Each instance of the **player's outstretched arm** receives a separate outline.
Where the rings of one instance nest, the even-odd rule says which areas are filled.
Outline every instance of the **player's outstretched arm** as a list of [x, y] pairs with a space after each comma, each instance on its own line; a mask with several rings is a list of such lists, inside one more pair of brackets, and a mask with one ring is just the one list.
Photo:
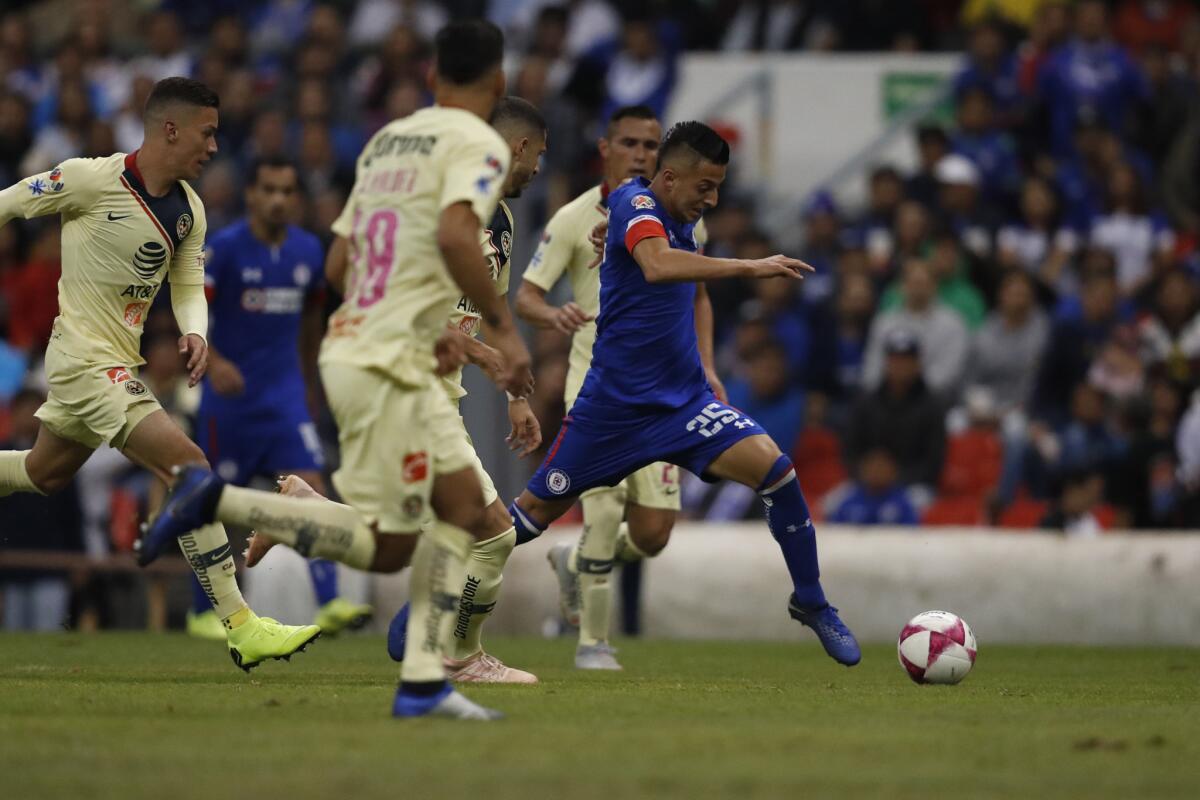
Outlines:
[[671, 248], [666, 239], [660, 236], [651, 236], [641, 240], [633, 247], [632, 256], [639, 265], [649, 283], [692, 282], [734, 277], [753, 278], [768, 278], [781, 277], [795, 279], [803, 278], [805, 272], [814, 272], [814, 268], [802, 261], [782, 255], [775, 255], [759, 260], [715, 258], [683, 250]]
[[26, 219], [78, 209], [93, 199], [94, 192], [90, 189], [92, 182], [90, 172], [86, 166], [89, 162], [83, 159], [71, 159], [45, 173], [28, 177], [0, 192], [0, 227], [15, 219], [21, 218]]
[[523, 281], [517, 291], [515, 309], [517, 315], [536, 327], [557, 330], [566, 334], [573, 334], [595, 318], [573, 302], [569, 302], [560, 307], [552, 305], [546, 301], [546, 290], [528, 281]]
[[492, 345], [504, 355], [507, 368], [506, 374], [501, 383], [502, 388], [519, 395], [532, 381], [530, 355], [519, 335], [503, 298], [496, 293], [488, 267], [479, 245], [480, 222], [469, 202], [461, 201], [447, 206], [440, 214], [437, 236], [437, 244], [452, 278], [465, 295], [479, 307], [481, 317], [492, 331]]

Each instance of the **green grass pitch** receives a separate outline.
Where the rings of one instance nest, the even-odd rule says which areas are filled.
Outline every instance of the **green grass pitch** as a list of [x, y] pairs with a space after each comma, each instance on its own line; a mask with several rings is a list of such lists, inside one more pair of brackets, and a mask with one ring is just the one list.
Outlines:
[[510, 714], [493, 724], [391, 720], [389, 712], [396, 671], [377, 636], [323, 640], [290, 663], [268, 662], [247, 676], [235, 669], [220, 647], [174, 635], [0, 635], [0, 798], [322, 798], [443, 800], [523, 798], [880, 797], [1162, 798], [1200, 796], [1200, 655], [1196, 650], [989, 646], [984, 642], [975, 671], [957, 688], [911, 685], [888, 646], [868, 647], [862, 664], [851, 671], [831, 663], [813, 643], [622, 642], [623, 674], [586, 674], [570, 669], [570, 642], [498, 638], [490, 644], [496, 655], [542, 676], [539, 687], [468, 687], [469, 695]]

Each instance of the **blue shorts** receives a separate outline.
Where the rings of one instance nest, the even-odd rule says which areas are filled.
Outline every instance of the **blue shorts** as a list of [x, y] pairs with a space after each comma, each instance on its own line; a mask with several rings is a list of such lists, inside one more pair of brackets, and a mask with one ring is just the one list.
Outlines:
[[226, 481], [235, 485], [247, 485], [255, 476], [273, 477], [290, 472], [319, 471], [324, 467], [324, 458], [318, 434], [306, 408], [302, 406], [286, 406], [281, 409], [272, 409], [270, 415], [237, 415], [208, 412], [202, 407], [197, 418], [196, 438], [214, 470]]
[[712, 393], [704, 393], [681, 408], [650, 412], [611, 406], [593, 406], [585, 400], [577, 401], [563, 424], [544, 461], [526, 488], [543, 501], [574, 497], [597, 486], [613, 486], [640, 468], [657, 461], [673, 463], [707, 480], [706, 469], [717, 457], [741, 440], [765, 432], [754, 420], [720, 401]]

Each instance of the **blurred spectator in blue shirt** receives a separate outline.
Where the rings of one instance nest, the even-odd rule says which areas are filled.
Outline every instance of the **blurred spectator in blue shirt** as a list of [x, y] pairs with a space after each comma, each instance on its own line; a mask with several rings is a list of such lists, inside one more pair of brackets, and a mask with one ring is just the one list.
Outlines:
[[1144, 188], [1138, 175], [1128, 163], [1118, 163], [1109, 171], [1105, 201], [1106, 211], [1094, 218], [1089, 234], [1090, 245], [1108, 250], [1115, 257], [1118, 283], [1123, 295], [1130, 298], [1138, 296], [1156, 276], [1161, 275], [1170, 263], [1175, 244], [1175, 236], [1163, 214], [1148, 212]]
[[786, 349], [778, 340], [771, 338], [758, 345], [756, 349], [744, 355], [738, 373], [727, 384], [729, 404], [747, 414], [761, 425], [783, 451], [790, 453], [798, 438], [804, 419], [805, 395], [803, 389], [792, 379]]
[[620, 36], [600, 44], [582, 57], [583, 64], [590, 74], [601, 76], [604, 91], [597, 118], [606, 121], [617, 108], [629, 105], [647, 105], [661, 118], [665, 118], [666, 108], [678, 76], [677, 63], [682, 42], [678, 26], [671, 21], [659, 20], [647, 10], [635, 10], [627, 13]]
[[807, 203], [803, 213], [804, 227], [804, 245], [798, 257], [814, 268], [815, 272], [805, 276], [801, 289], [804, 300], [811, 305], [824, 304], [832, 295], [837, 261], [842, 249], [841, 234], [841, 221], [838, 208], [831, 194], [823, 190], [814, 194]]
[[971, 86], [958, 95], [957, 116], [958, 127], [951, 139], [953, 150], [971, 160], [979, 170], [982, 200], [996, 208], [1006, 207], [1016, 193], [1020, 172], [1014, 144], [1009, 135], [996, 127], [994, 120], [992, 95], [984, 86]]
[[857, 525], [915, 525], [919, 523], [917, 511], [908, 498], [905, 488], [899, 481], [899, 468], [893, 455], [886, 448], [874, 448], [866, 453], [857, 464], [857, 480], [831, 493], [828, 502], [831, 508], [826, 520], [835, 523]]
[[999, 22], [992, 18], [986, 18], [972, 29], [967, 45], [968, 49], [964, 68], [955, 76], [953, 89], [955, 97], [959, 101], [969, 89], [983, 89], [995, 103], [999, 126], [1008, 127], [1015, 122], [1022, 99], [1018, 83], [1017, 60], [1008, 43], [1005, 32]]
[[1025, 179], [1020, 194], [1020, 219], [1001, 227], [997, 236], [997, 259], [1002, 268], [1020, 270], [1036, 279], [1039, 296], [1045, 300], [1064, 294], [1069, 295], [1077, 294], [1079, 281], [1071, 262], [1078, 249], [1080, 237], [1077, 231], [1063, 224], [1058, 196], [1051, 184], [1041, 177], [1033, 176]]
[[846, 234], [847, 245], [864, 249], [870, 258], [888, 258], [893, 246], [893, 227], [897, 210], [905, 198], [904, 181], [899, 172], [891, 165], [883, 165], [873, 168], [868, 180], [867, 209]]
[[1116, 131], [1125, 131], [1137, 104], [1148, 98], [1148, 86], [1136, 65], [1124, 50], [1108, 38], [1107, 6], [1102, 0], [1080, 0], [1075, 9], [1075, 37], [1044, 62], [1038, 78], [1038, 94], [1048, 116], [1051, 151], [1059, 157], [1071, 154], [1073, 128], [1081, 109], [1092, 109], [1106, 126]]

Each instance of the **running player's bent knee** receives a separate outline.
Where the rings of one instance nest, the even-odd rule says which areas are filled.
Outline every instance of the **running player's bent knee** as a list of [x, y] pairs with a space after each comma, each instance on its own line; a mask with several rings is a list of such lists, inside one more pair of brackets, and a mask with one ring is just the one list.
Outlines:
[[392, 573], [400, 571], [409, 565], [417, 542], [417, 536], [410, 534], [382, 534], [376, 531], [374, 533], [376, 548], [369, 571], [380, 573]]
[[669, 519], [657, 519], [651, 524], [630, 525], [629, 534], [632, 541], [641, 552], [647, 557], [653, 557], [659, 554], [668, 544], [674, 521]]
[[761, 495], [769, 494], [775, 489], [787, 483], [789, 476], [794, 476], [794, 467], [790, 458], [786, 455], [780, 455], [758, 487], [756, 488], [756, 492]]

